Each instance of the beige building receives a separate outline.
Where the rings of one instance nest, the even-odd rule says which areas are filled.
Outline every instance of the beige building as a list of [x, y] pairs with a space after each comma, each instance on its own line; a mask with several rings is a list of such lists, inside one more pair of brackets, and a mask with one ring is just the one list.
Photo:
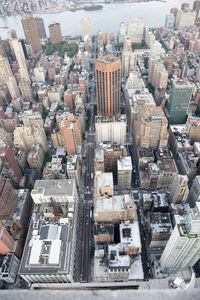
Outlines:
[[149, 47], [150, 47], [154, 44], [155, 40], [155, 35], [150, 31], [146, 28], [145, 29], [145, 42], [148, 46]]
[[105, 196], [103, 198], [97, 197], [94, 201], [94, 221], [98, 223], [99, 222], [105, 222], [118, 223], [122, 221], [133, 221], [137, 220], [137, 208], [131, 195], [126, 194], [124, 195], [115, 195], [111, 197]]
[[132, 173], [132, 161], [130, 156], [126, 156], [128, 157], [121, 157], [117, 160], [118, 178], [118, 187], [123, 188], [129, 188], [131, 187]]
[[184, 28], [185, 27], [189, 26], [194, 25], [196, 17], [197, 12], [189, 9], [183, 11], [181, 10], [179, 10], [176, 17], [176, 22], [175, 26], [176, 30], [180, 30]]
[[85, 20], [83, 18], [81, 21], [81, 28], [82, 40], [85, 41], [89, 41], [87, 40], [91, 41], [92, 39], [92, 28], [91, 21], [89, 18]]
[[4, 84], [7, 83], [8, 79], [13, 76], [13, 74], [8, 59], [2, 56], [0, 56], [0, 82]]
[[12, 99], [16, 99], [20, 97], [20, 92], [19, 88], [17, 84], [17, 82], [14, 76], [10, 76], [8, 80], [7, 81], [7, 86], [10, 93]]
[[151, 148], [153, 149], [164, 148], [167, 146], [168, 140], [168, 133], [167, 129], [168, 125], [168, 122], [161, 107], [143, 107], [143, 111], [142, 109], [138, 114], [138, 119], [134, 124], [134, 128], [136, 140], [136, 145], [140, 148]]
[[172, 184], [170, 192], [171, 198], [174, 203], [185, 203], [187, 200], [189, 192], [188, 183], [188, 179], [187, 175], [182, 175], [178, 174], [174, 179], [173, 183]]
[[31, 168], [42, 168], [44, 157], [44, 152], [43, 147], [39, 144], [33, 144], [31, 147], [29, 154], [28, 152], [27, 160], [30, 167]]
[[59, 23], [55, 23], [53, 20], [52, 24], [49, 25], [48, 28], [49, 26], [50, 40], [51, 44], [57, 44], [61, 42], [62, 41], [62, 37], [61, 28]]
[[96, 140], [97, 143], [109, 141], [113, 144], [114, 143], [121, 145], [126, 143], [126, 126], [127, 128], [126, 119], [126, 115], [119, 115], [120, 116], [116, 119], [115, 120], [114, 116], [103, 119], [102, 116], [97, 116], [95, 120], [95, 124]]
[[136, 67], [137, 57], [136, 53], [135, 53], [131, 51], [124, 50], [122, 53], [122, 77], [128, 77], [130, 72], [130, 71], [134, 71], [135, 67]]
[[43, 49], [41, 47], [39, 35], [37, 27], [36, 22], [33, 16], [27, 14], [21, 20], [27, 44], [31, 45], [33, 52], [39, 52]]
[[77, 155], [70, 155], [72, 156], [68, 156], [67, 161], [67, 173], [68, 179], [75, 179], [76, 185], [78, 189], [79, 190], [81, 186], [81, 178], [80, 173], [81, 169], [79, 163]]
[[4, 144], [10, 147], [11, 148], [14, 146], [13, 143], [11, 134], [10, 134], [5, 130], [1, 127], [0, 128], [0, 145], [4, 145]]
[[110, 172], [106, 173], [96, 172], [95, 177], [95, 195], [99, 197], [105, 197], [105, 195], [112, 196], [114, 195], [114, 188], [113, 177], [113, 173]]
[[26, 62], [22, 46], [21, 42], [17, 39], [13, 39], [12, 42], [13, 49], [18, 63], [20, 76], [20, 81], [27, 80], [25, 81], [30, 81], [28, 71], [26, 64]]
[[154, 59], [150, 59], [149, 64], [148, 80], [149, 84], [150, 82], [154, 88], [162, 88], [166, 89], [167, 85], [168, 75], [168, 73], [165, 68], [161, 59], [156, 59], [152, 58]]
[[43, 127], [44, 123], [41, 115], [39, 112], [33, 112], [32, 110], [28, 110], [24, 112], [23, 121], [24, 126], [31, 127], [35, 125], [42, 127]]
[[141, 43], [144, 37], [144, 32], [145, 26], [143, 20], [141, 18], [137, 18], [133, 20], [128, 22], [127, 32], [127, 36], [130, 38], [133, 43]]
[[31, 150], [32, 144], [40, 144], [43, 148], [44, 152], [46, 152], [47, 151], [49, 147], [44, 129], [39, 126], [34, 125], [36, 126], [29, 127], [21, 125], [19, 125], [15, 128], [14, 135], [14, 143], [15, 147], [21, 148], [25, 150], [27, 152]]
[[28, 80], [24, 80], [19, 82], [19, 87], [23, 98], [24, 97], [26, 100], [31, 101], [33, 97], [32, 95], [32, 92], [30, 84]]

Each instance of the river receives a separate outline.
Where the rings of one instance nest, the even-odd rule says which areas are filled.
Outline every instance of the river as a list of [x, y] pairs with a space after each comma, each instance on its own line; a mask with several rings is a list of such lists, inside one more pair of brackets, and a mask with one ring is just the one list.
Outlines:
[[[48, 14], [39, 14], [44, 20], [47, 35], [49, 35], [48, 29], [48, 25], [54, 20], [60, 23], [63, 36], [69, 35], [73, 36], [76, 35], [80, 35], [80, 22], [82, 18], [90, 18], [92, 25], [92, 33], [95, 34], [99, 31], [108, 31], [112, 33], [119, 32], [119, 26], [121, 21], [127, 22], [137, 17], [142, 17], [145, 24], [149, 27], [159, 27], [164, 25], [165, 15], [169, 12], [172, 7], [180, 8], [182, 3], [185, 2], [190, 3], [191, 8], [194, 0], [188, 0], [184, 1], [180, 0], [168, 0], [165, 2], [154, 2], [114, 4], [105, 4], [102, 10], [92, 11], [87, 11], [81, 10], [75, 12], [67, 11], [62, 13]], [[0, 17], [0, 27], [9, 27], [7, 28], [0, 28], [0, 35], [2, 39], [7, 39], [7, 33], [9, 29], [15, 29], [19, 38], [24, 38], [23, 29], [21, 23], [21, 17], [19, 14], [18, 16]]]

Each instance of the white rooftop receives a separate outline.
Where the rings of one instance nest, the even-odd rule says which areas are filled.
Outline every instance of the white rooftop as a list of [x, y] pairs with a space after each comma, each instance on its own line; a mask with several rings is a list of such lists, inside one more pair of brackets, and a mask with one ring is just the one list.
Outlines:
[[126, 194], [127, 195], [115, 195], [112, 197], [100, 199], [101, 198], [97, 198], [95, 202], [95, 210], [98, 211], [107, 211], [111, 210], [116, 211], [122, 210], [128, 207], [130, 208], [133, 207], [135, 208], [136, 206], [133, 199], [130, 195]]
[[120, 157], [117, 161], [118, 172], [119, 171], [132, 171], [132, 161], [130, 156], [126, 157]]
[[141, 243], [140, 236], [139, 225], [138, 221], [135, 221], [132, 223], [128, 221], [120, 223], [120, 239], [121, 243], [126, 244], [130, 247], [142, 248], [141, 247]]

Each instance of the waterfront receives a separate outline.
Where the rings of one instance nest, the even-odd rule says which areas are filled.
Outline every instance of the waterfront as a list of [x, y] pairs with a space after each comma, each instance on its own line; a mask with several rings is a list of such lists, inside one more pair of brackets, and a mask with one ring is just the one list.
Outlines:
[[[127, 22], [137, 17], [142, 17], [146, 25], [150, 27], [158, 27], [164, 25], [165, 15], [170, 12], [170, 8], [175, 7], [179, 8], [184, 1], [180, 0], [168, 0], [165, 2], [153, 2], [114, 4], [106, 4], [102, 10], [93, 11], [89, 11], [81, 10], [75, 12], [67, 11], [62, 13], [48, 14], [39, 14], [44, 19], [47, 35], [49, 34], [48, 29], [48, 25], [54, 20], [60, 23], [62, 31], [63, 36], [69, 35], [73, 36], [76, 35], [80, 35], [80, 22], [82, 18], [90, 18], [92, 23], [92, 31], [94, 35], [99, 31], [108, 31], [112, 33], [119, 31], [119, 25], [121, 21]], [[15, 29], [18, 35], [18, 37], [23, 38], [24, 36], [23, 29], [21, 23], [21, 17], [19, 14], [18, 16], [0, 17], [0, 34], [3, 40], [7, 38], [7, 33], [9, 29]], [[191, 8], [194, 0], [189, 0], [186, 2], [190, 3]], [[1, 28], [3, 27], [9, 27], [7, 28]]]

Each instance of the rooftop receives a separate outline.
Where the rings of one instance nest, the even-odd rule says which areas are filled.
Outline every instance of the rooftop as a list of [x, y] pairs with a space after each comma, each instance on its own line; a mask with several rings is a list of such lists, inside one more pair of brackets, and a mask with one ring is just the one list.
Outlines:
[[59, 195], [68, 196], [72, 196], [74, 191], [75, 181], [74, 179], [64, 179], [62, 180], [36, 180], [34, 188], [31, 193], [32, 195], [36, 194], [40, 194], [43, 196], [50, 196]]
[[132, 171], [132, 161], [130, 156], [124, 157], [121, 156], [117, 161], [117, 165], [118, 171]]

